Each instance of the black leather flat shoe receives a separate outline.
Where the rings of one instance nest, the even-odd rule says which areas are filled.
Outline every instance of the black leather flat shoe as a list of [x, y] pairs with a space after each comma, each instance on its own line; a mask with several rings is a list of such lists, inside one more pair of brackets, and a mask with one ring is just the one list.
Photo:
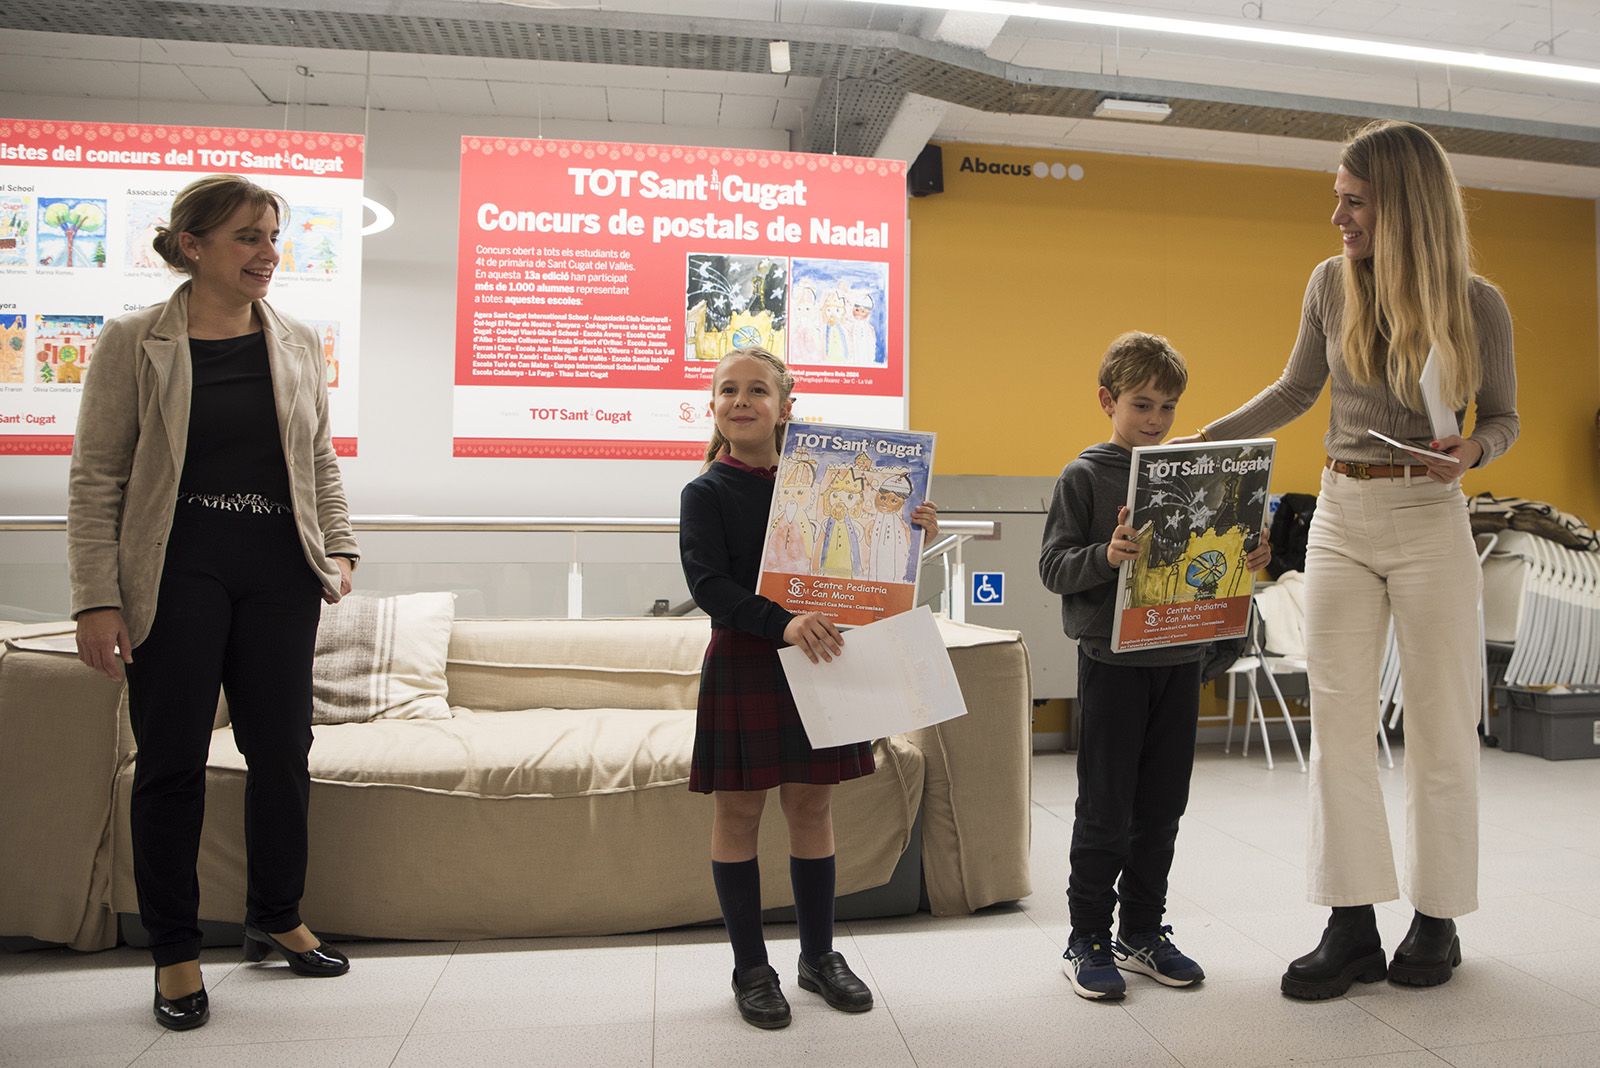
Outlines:
[[1387, 973], [1387, 961], [1381, 945], [1373, 908], [1369, 905], [1335, 909], [1316, 949], [1292, 962], [1281, 980], [1281, 988], [1283, 995], [1302, 1000], [1320, 1000], [1342, 996], [1355, 981], [1369, 983], [1383, 980]]
[[733, 989], [740, 1014], [747, 1023], [762, 1029], [782, 1029], [791, 1023], [790, 1006], [781, 991], [778, 974], [769, 964], [761, 964], [746, 970], [742, 975], [736, 970], [733, 976]]
[[284, 959], [296, 975], [312, 977], [331, 977], [343, 975], [350, 969], [349, 959], [341, 952], [324, 943], [309, 951], [299, 952], [288, 949], [272, 935], [246, 926], [243, 953], [246, 960], [252, 962], [261, 962], [269, 952], [276, 950]]
[[160, 967], [156, 966], [153, 1012], [157, 1022], [167, 1029], [181, 1031], [195, 1029], [205, 1024], [209, 1018], [209, 1003], [207, 993], [203, 985], [198, 991], [172, 999], [164, 998], [160, 991], [159, 977]]
[[1439, 919], [1416, 912], [1409, 931], [1396, 951], [1388, 973], [1390, 982], [1407, 986], [1428, 987], [1440, 985], [1450, 980], [1454, 968], [1461, 963], [1460, 942], [1453, 919]]
[[821, 955], [814, 967], [802, 955], [799, 959], [799, 984], [803, 989], [820, 994], [830, 1006], [840, 1011], [856, 1013], [868, 1011], [874, 1006], [872, 992], [851, 970], [842, 955], [834, 950]]

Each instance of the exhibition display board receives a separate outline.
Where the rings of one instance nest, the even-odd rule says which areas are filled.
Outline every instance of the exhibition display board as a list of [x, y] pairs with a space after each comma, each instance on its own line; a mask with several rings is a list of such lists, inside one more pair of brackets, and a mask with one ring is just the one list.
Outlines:
[[335, 449], [347, 457], [356, 451], [361, 249], [363, 142], [361, 135], [152, 125], [0, 119], [0, 454], [70, 454], [83, 378], [93, 373], [94, 345], [107, 319], [165, 300], [182, 279], [167, 268], [150, 245], [178, 190], [207, 173], [241, 174], [280, 194], [291, 207], [278, 244], [281, 257], [268, 298], [275, 307], [311, 325], [320, 340], [329, 389], [329, 410]]
[[905, 305], [905, 165], [899, 161], [738, 149], [469, 137], [462, 139], [454, 407], [455, 456], [685, 459], [699, 456], [713, 428], [708, 411], [710, 381], [718, 360], [734, 349], [759, 344], [786, 360], [797, 378], [795, 418], [899, 430], [906, 426]]

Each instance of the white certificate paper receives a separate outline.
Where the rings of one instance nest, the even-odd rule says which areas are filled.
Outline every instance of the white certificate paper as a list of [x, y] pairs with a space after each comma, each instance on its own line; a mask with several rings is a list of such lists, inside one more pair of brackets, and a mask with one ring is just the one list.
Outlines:
[[1437, 351], [1431, 347], [1420, 376], [1419, 384], [1426, 411], [1429, 417], [1431, 430], [1435, 440], [1441, 440], [1462, 433], [1455, 414], [1445, 402], [1442, 394], [1441, 373], [1437, 360]]
[[930, 608], [924, 606], [847, 631], [842, 655], [829, 662], [812, 663], [800, 647], [779, 649], [780, 660], [812, 748], [826, 748], [905, 733], [964, 715], [967, 711], [949, 656]]

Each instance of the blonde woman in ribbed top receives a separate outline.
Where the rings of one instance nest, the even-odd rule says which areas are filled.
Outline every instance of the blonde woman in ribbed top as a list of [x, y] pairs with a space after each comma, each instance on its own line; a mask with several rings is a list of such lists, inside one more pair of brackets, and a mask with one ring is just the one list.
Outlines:
[[[1312, 715], [1308, 897], [1333, 911], [1317, 949], [1291, 963], [1281, 983], [1284, 994], [1305, 1000], [1337, 997], [1358, 980], [1433, 986], [1448, 981], [1461, 956], [1454, 918], [1477, 909], [1477, 719], [1481, 698], [1479, 638], [1474, 623], [1481, 579], [1459, 477], [1506, 453], [1518, 435], [1511, 319], [1499, 290], [1473, 273], [1461, 194], [1443, 150], [1427, 132], [1406, 122], [1371, 123], [1345, 146], [1334, 184], [1343, 252], [1315, 268], [1306, 292], [1298, 338], [1282, 376], [1254, 399], [1188, 440], [1254, 437], [1284, 425], [1309, 409], [1331, 378], [1332, 404], [1320, 494], [1307, 542], [1305, 626]], [[1378, 775], [1375, 737], [1381, 650], [1392, 613], [1406, 686], [1407, 842], [1403, 884], [1397, 878]], [[1457, 415], [1458, 433], [1433, 437], [1418, 382], [1431, 347], [1442, 368], [1442, 393]], [[1372, 904], [1397, 898], [1403, 890], [1416, 912], [1390, 963], [1381, 944]], [[1369, 429], [1446, 454], [1456, 461], [1431, 459], [1394, 449], [1368, 434]], [[1463, 419], [1469, 404], [1475, 408], [1472, 434], [1464, 436]]]

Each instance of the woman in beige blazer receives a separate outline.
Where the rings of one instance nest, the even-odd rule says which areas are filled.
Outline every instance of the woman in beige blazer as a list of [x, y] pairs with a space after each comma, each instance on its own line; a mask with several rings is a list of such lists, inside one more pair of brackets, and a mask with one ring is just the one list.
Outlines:
[[190, 277], [166, 302], [114, 319], [104, 327], [84, 389], [70, 474], [68, 534], [73, 610], [82, 662], [128, 685], [130, 719], [138, 749], [131, 808], [133, 859], [141, 913], [156, 965], [155, 1016], [168, 1029], [196, 1028], [208, 1020], [208, 1002], [199, 967], [197, 860], [204, 802], [204, 774], [219, 688], [226, 692], [235, 739], [248, 764], [245, 829], [248, 857], [245, 954], [254, 961], [275, 949], [299, 975], [332, 976], [348, 971], [348, 959], [310, 933], [297, 915], [306, 872], [312, 658], [321, 603], [347, 594], [358, 555], [330, 435], [322, 354], [313, 332], [265, 303], [288, 207], [280, 197], [238, 176], [213, 175], [180, 191], [153, 247], [173, 269]]

